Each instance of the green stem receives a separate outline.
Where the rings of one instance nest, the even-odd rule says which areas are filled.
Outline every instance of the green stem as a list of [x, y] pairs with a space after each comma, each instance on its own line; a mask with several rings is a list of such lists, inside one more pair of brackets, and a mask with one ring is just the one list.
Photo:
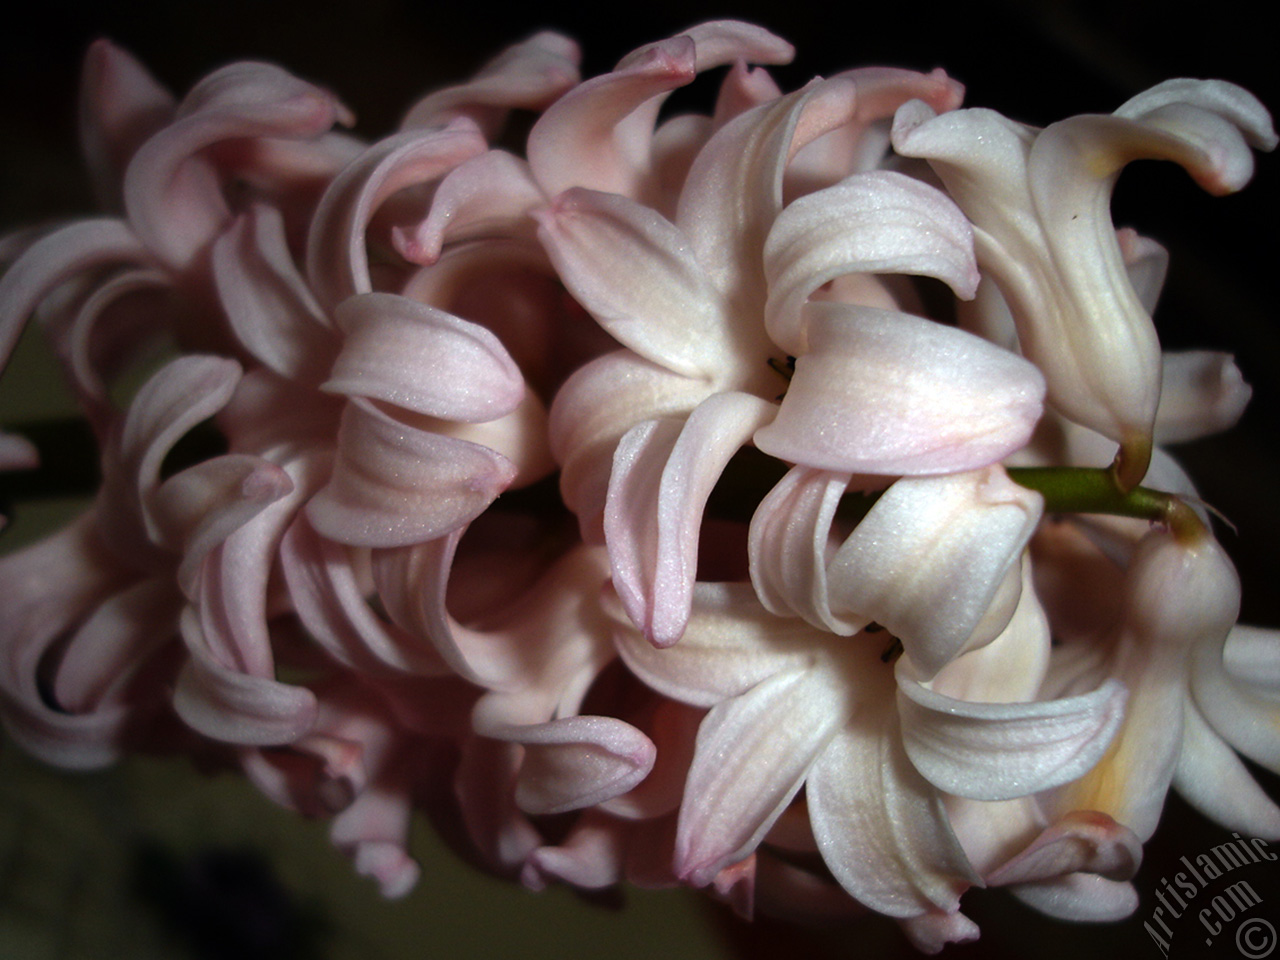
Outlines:
[[1007, 467], [1008, 474], [1016, 483], [1040, 493], [1045, 498], [1045, 513], [1086, 513], [1111, 515], [1142, 519], [1167, 526], [1179, 540], [1190, 541], [1208, 535], [1207, 529], [1193, 509], [1176, 495], [1139, 486], [1125, 491], [1117, 481], [1115, 471], [1108, 468], [1049, 467], [1045, 468]]

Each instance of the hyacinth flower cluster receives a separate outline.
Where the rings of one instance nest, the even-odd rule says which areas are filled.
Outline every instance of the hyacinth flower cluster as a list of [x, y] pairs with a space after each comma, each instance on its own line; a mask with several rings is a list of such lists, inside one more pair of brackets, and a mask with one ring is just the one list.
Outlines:
[[[752, 25], [721, 20], [639, 48], [604, 75], [582, 80], [574, 42], [543, 32], [505, 51], [469, 80], [422, 97], [394, 134], [370, 144], [344, 131], [354, 119], [335, 95], [267, 63], [233, 63], [177, 99], [126, 52], [102, 40], [87, 52], [81, 103], [82, 142], [102, 214], [10, 236], [0, 286], [0, 359], [31, 321], [50, 343], [99, 445], [102, 483], [91, 505], [66, 529], [0, 560], [0, 717], [11, 740], [54, 766], [92, 770], [134, 753], [187, 755], [207, 769], [237, 769], [276, 804], [329, 821], [332, 841], [391, 898], [409, 893], [423, 868], [407, 852], [415, 810], [465, 842], [478, 866], [531, 887], [696, 886], [751, 913], [822, 923], [871, 910], [894, 918], [922, 951], [979, 936], [961, 908], [965, 890], [998, 886], [1053, 917], [1116, 920], [1138, 907], [1131, 880], [1171, 787], [1212, 820], [1255, 837], [1280, 838], [1280, 814], [1238, 755], [1280, 773], [1280, 633], [1237, 624], [1240, 584], [1190, 480], [1161, 446], [1228, 429], [1251, 394], [1229, 355], [1162, 352], [1151, 316], [1169, 260], [1160, 244], [1110, 220], [1111, 187], [1131, 159], [1172, 159], [1214, 195], [1241, 189], [1276, 138], [1265, 108], [1225, 81], [1169, 80], [1117, 108], [1035, 129], [963, 101], [963, 87], [944, 73], [860, 67], [784, 93], [767, 70], [794, 56], [788, 43]], [[667, 95], [721, 67], [712, 113], [666, 115]], [[0, 435], [0, 468], [30, 468], [37, 452], [21, 435]], [[536, 116], [519, 153], [505, 131], [513, 110]]]

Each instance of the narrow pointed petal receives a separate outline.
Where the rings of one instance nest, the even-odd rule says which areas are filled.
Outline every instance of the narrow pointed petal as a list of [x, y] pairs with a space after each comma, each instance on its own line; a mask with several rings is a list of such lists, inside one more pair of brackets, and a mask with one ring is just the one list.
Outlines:
[[962, 299], [974, 297], [980, 275], [973, 254], [972, 227], [956, 205], [939, 191], [919, 181], [891, 171], [874, 171], [845, 178], [840, 183], [792, 202], [778, 216], [770, 230], [764, 251], [769, 290], [764, 319], [771, 338], [790, 356], [800, 356], [808, 351], [802, 323], [802, 306], [817, 289], [838, 276], [853, 273], [884, 273], [925, 275], [945, 281]]
[[[888, 475], [950, 473], [987, 466], [1026, 444], [1041, 413], [1045, 384], [1038, 370], [1022, 358], [962, 331], [906, 314], [836, 303], [809, 303], [804, 309], [811, 352], [797, 359], [795, 373], [776, 419], [756, 434], [755, 443], [767, 454], [799, 464], [840, 472]], [[954, 416], [957, 409], [968, 411], [964, 419]]]
[[162, 462], [175, 443], [194, 426], [218, 412], [228, 403], [242, 372], [237, 362], [213, 356], [190, 355], [177, 358], [154, 375], [135, 396], [117, 441], [109, 445], [105, 453], [103, 494], [113, 506], [99, 517], [106, 540], [118, 549], [132, 552], [137, 563], [158, 562], [156, 544], [162, 541], [162, 532], [150, 514], [149, 499], [159, 486]]
[[182, 617], [183, 637], [192, 656], [179, 674], [174, 694], [174, 708], [183, 721], [199, 733], [222, 742], [251, 746], [288, 745], [304, 736], [316, 722], [317, 706], [314, 694], [306, 688], [282, 683], [226, 666], [208, 646], [194, 611], [189, 608]]
[[244, 62], [223, 67], [206, 77], [191, 90], [180, 105], [176, 120], [145, 142], [134, 155], [125, 174], [124, 199], [129, 218], [143, 242], [156, 256], [176, 270], [186, 267], [229, 221], [230, 211], [213, 165], [201, 152], [223, 141], [250, 138], [307, 139], [317, 137], [349, 115], [331, 94], [298, 79], [272, 64]]
[[666, 696], [696, 706], [711, 707], [725, 699], [741, 695], [777, 673], [800, 673], [814, 664], [814, 630], [798, 620], [780, 621], [759, 606], [749, 585], [737, 583], [700, 583], [695, 586], [691, 618], [681, 642], [667, 649], [658, 649], [637, 631], [615, 597], [606, 595], [605, 609], [614, 623], [615, 644], [628, 667], [648, 686]]
[[1010, 890], [1017, 898], [1040, 912], [1057, 919], [1072, 922], [1107, 923], [1121, 920], [1132, 915], [1139, 905], [1139, 897], [1132, 884], [1085, 873], [1075, 873], [1055, 880], [1014, 886]]
[[743, 694], [716, 705], [703, 721], [679, 819], [674, 867], [677, 874], [697, 887], [707, 885], [723, 868], [751, 853], [798, 791], [808, 773], [847, 714], [842, 691], [811, 673], [783, 672], [766, 679]]
[[81, 148], [85, 155], [99, 204], [108, 211], [122, 208], [122, 184], [125, 168], [140, 145], [170, 122], [176, 106], [175, 98], [130, 54], [105, 39], [100, 39], [91, 44], [86, 54], [82, 72], [79, 109], [79, 128]]
[[178, 618], [182, 597], [169, 582], [159, 578], [144, 580], [111, 596], [99, 606], [71, 638], [59, 664], [53, 692], [59, 707], [72, 713], [89, 713], [117, 693], [162, 645], [176, 639]]
[[391, 294], [368, 293], [345, 300], [336, 310], [336, 322], [346, 335], [328, 381], [322, 386], [326, 391], [384, 401], [414, 412], [450, 420], [473, 422], [492, 421], [515, 410], [526, 392], [521, 373], [496, 336], [483, 327], [411, 299]]
[[1237, 755], [1209, 725], [1193, 702], [1187, 705], [1184, 717], [1183, 743], [1172, 783], [1183, 798], [1205, 816], [1225, 828], [1253, 837], [1280, 839], [1280, 808], [1263, 790]]
[[528, 136], [527, 155], [535, 178], [549, 196], [574, 186], [635, 196], [647, 171], [648, 145], [661, 96], [691, 81], [696, 74], [695, 43], [683, 35], [646, 48], [626, 59], [615, 71], [588, 80], [576, 86], [544, 112]]
[[294, 263], [286, 241], [283, 217], [274, 208], [256, 205], [213, 243], [212, 268], [219, 299], [235, 336], [254, 358], [283, 377], [313, 385], [322, 380], [332, 363], [339, 344], [312, 293]]
[[815, 765], [805, 788], [810, 816], [823, 859], [841, 885], [858, 901], [880, 913], [895, 917], [913, 917], [937, 910], [956, 912], [961, 894], [969, 887], [982, 882], [972, 869], [950, 827], [938, 792], [913, 769], [897, 735], [895, 713], [886, 702], [868, 707], [867, 712], [881, 706], [885, 711], [832, 738]]
[[574, 189], [561, 194], [552, 205], [534, 213], [539, 223], [539, 237], [566, 286], [574, 296], [611, 335], [646, 359], [685, 376], [709, 378], [719, 373], [730, 351], [726, 338], [727, 321], [719, 298], [679, 230], [652, 209], [617, 195]]
[[438, 260], [446, 242], [459, 242], [478, 236], [518, 234], [524, 228], [523, 217], [532, 209], [543, 204], [546, 199], [524, 160], [502, 150], [492, 149], [467, 160], [445, 175], [432, 197], [431, 207], [425, 219], [415, 225], [393, 228], [392, 238], [397, 250], [410, 262], [431, 265]]
[[176, 576], [178, 585], [189, 596], [193, 596], [201, 565], [210, 551], [268, 506], [293, 492], [294, 483], [286, 471], [272, 462], [247, 454], [226, 454], [195, 465], [172, 476], [157, 488], [146, 502], [147, 514], [162, 546], [183, 554]]
[[996, 888], [1013, 883], [1033, 883], [1077, 873], [1088, 873], [1122, 882], [1133, 877], [1142, 861], [1142, 845], [1131, 831], [1106, 815], [1087, 809], [1067, 815], [1041, 834], [1017, 855], [987, 875], [987, 883]]
[[595, 359], [576, 371], [558, 392], [550, 413], [550, 437], [553, 455], [562, 468], [560, 484], [565, 503], [580, 519], [584, 538], [589, 542], [603, 542], [602, 521], [614, 455], [619, 439], [638, 422], [651, 419], [686, 415], [712, 393], [707, 383], [678, 375], [622, 349]]
[[647, 775], [656, 758], [653, 743], [633, 726], [615, 718], [595, 716], [574, 716], [531, 725], [505, 724], [483, 724], [476, 729], [481, 735], [523, 744], [525, 753], [516, 785], [516, 802], [523, 811], [532, 815], [549, 815], [592, 807], [631, 790]]
[[478, 71], [469, 81], [428, 94], [411, 107], [401, 124], [401, 130], [444, 125], [461, 116], [475, 122], [489, 139], [497, 136], [509, 111], [514, 108], [542, 111], [578, 83], [581, 52], [572, 39], [551, 31], [541, 31], [521, 42], [510, 46]]
[[1172, 444], [1193, 440], [1229, 429], [1237, 423], [1252, 396], [1252, 389], [1245, 381], [1233, 358], [1228, 354], [1204, 351], [1164, 354], [1161, 396], [1155, 423], [1155, 439], [1160, 444]]
[[657, 646], [667, 647], [679, 640], [688, 617], [695, 577], [702, 515], [708, 496], [732, 456], [762, 424], [773, 418], [773, 405], [744, 393], [720, 393], [702, 402], [682, 425], [677, 421], [646, 421], [629, 431], [618, 444], [603, 522], [613, 566], [615, 587], [634, 621]]
[[281, 565], [291, 600], [299, 619], [312, 638], [337, 660], [367, 675], [412, 673], [423, 676], [439, 676], [449, 670], [431, 645], [378, 617], [370, 607], [354, 572], [351, 549], [318, 536], [301, 513], [283, 537], [280, 551]]
[[91, 219], [73, 223], [43, 237], [30, 246], [0, 277], [0, 369], [4, 366], [28, 319], [42, 300], [57, 287], [77, 275], [113, 265], [151, 265], [153, 259], [126, 222], [113, 219]]
[[410, 427], [391, 418], [371, 404], [352, 401], [344, 413], [332, 479], [307, 506], [310, 520], [319, 532], [339, 542], [355, 546], [383, 547], [400, 546], [434, 539], [462, 526], [481, 512], [509, 485], [516, 471], [503, 456], [479, 445]]
[[803, 89], [744, 113], [717, 132], [699, 154], [690, 171], [677, 208], [676, 224], [689, 239], [692, 250], [718, 288], [737, 300], [763, 299], [766, 293], [762, 265], [757, 267], [769, 228], [783, 207], [782, 182], [787, 163], [803, 145], [848, 121], [855, 113], [856, 87], [851, 81], [831, 80], [812, 83]]
[[811, 625], [846, 637], [858, 632], [870, 622], [868, 618], [838, 619], [829, 604], [827, 572], [828, 548], [835, 511], [850, 484], [849, 475], [795, 466], [770, 492], [753, 513], [748, 540], [750, 578], [763, 607], [780, 617], [798, 615]]
[[461, 119], [442, 129], [408, 131], [385, 139], [368, 149], [330, 182], [312, 218], [306, 253], [306, 276], [322, 309], [330, 310], [352, 295], [373, 291], [365, 235], [376, 210], [393, 194], [410, 186], [432, 183], [469, 158], [482, 153], [488, 145], [472, 122]]
[[1280, 727], [1280, 684], [1276, 682], [1277, 666], [1280, 661], [1280, 634], [1270, 630], [1238, 626], [1232, 630], [1224, 648], [1210, 642], [1201, 644], [1194, 652], [1191, 667], [1191, 688], [1197, 707], [1215, 731], [1241, 753], [1270, 770], [1280, 773], [1280, 747], [1274, 732]]

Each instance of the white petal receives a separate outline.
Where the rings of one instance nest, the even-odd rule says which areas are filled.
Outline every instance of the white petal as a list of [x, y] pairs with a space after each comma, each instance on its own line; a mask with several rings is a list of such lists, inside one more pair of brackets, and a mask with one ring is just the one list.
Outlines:
[[1013, 483], [999, 466], [967, 473], [925, 478], [905, 478], [891, 486], [837, 551], [827, 570], [829, 594], [833, 611], [842, 616], [849, 612], [873, 619], [898, 637], [925, 678], [930, 678], [960, 653], [987, 613], [1039, 521], [1042, 505], [1041, 495]]
[[746, 393], [723, 393], [712, 396], [698, 406], [683, 425], [675, 421], [648, 421], [625, 434], [616, 451], [604, 519], [605, 536], [613, 562], [615, 587], [636, 624], [660, 647], [677, 642], [687, 621], [695, 576], [703, 508], [726, 463], [758, 428], [773, 416], [774, 406]]
[[769, 232], [764, 252], [769, 291], [764, 317], [771, 339], [789, 355], [798, 356], [808, 351], [801, 320], [801, 308], [815, 290], [836, 277], [851, 273], [921, 274], [943, 280], [962, 298], [973, 297], [980, 277], [973, 256], [972, 227], [958, 208], [941, 192], [917, 180], [889, 171], [874, 171], [849, 177], [836, 185], [793, 201], [778, 216]]
[[795, 373], [775, 421], [757, 433], [755, 441], [764, 452], [792, 462], [839, 472], [888, 475], [950, 473], [988, 465], [1026, 444], [1040, 415], [1044, 386], [1040, 373], [1025, 360], [961, 330], [902, 313], [836, 303], [809, 303], [804, 309], [811, 352], [797, 359]]
[[848, 710], [838, 686], [824, 682], [816, 672], [775, 674], [739, 696], [720, 703], [703, 720], [679, 818], [675, 860], [676, 873], [697, 887], [705, 885], [722, 869], [752, 852], [798, 791], [813, 764], [836, 729], [844, 722]]

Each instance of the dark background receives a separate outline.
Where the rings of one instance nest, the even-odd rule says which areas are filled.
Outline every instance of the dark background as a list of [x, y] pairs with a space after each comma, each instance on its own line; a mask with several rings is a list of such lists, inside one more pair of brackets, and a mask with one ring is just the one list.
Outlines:
[[[50, 0], [25, 4], [26, 21], [0, 26], [0, 230], [43, 218], [82, 214], [93, 209], [75, 145], [74, 109], [79, 60], [89, 41], [104, 34], [129, 49], [177, 94], [215, 66], [241, 58], [269, 59], [337, 91], [358, 116], [357, 132], [372, 139], [390, 132], [407, 106], [424, 91], [466, 75], [499, 49], [541, 27], [555, 27], [583, 42], [585, 77], [606, 71], [628, 50], [702, 20], [731, 16], [764, 24], [797, 45], [796, 64], [774, 71], [785, 90], [846, 67], [878, 63], [923, 69], [941, 66], [968, 86], [967, 101], [1040, 126], [1072, 113], [1109, 111], [1138, 91], [1170, 76], [1218, 77], [1242, 84], [1274, 109], [1280, 108], [1273, 31], [1245, 14], [1242, 2], [1214, 2], [1181, 19], [1163, 2], [999, 2], [808, 5], [796, 2], [527, 4], [514, 11], [481, 4], [354, 0], [330, 3], [260, 2], [81, 3]], [[1209, 198], [1171, 164], [1139, 163], [1122, 178], [1115, 205], [1116, 224], [1134, 226], [1171, 248], [1173, 268], [1156, 321], [1167, 348], [1207, 347], [1232, 351], [1255, 390], [1254, 405], [1237, 431], [1179, 451], [1205, 497], [1240, 529], [1219, 529], [1245, 580], [1243, 620], [1280, 627], [1274, 572], [1280, 522], [1274, 499], [1280, 489], [1280, 334], [1273, 293], [1278, 271], [1274, 233], [1280, 160], [1262, 156], [1255, 182], [1234, 198]], [[975, 896], [972, 914], [984, 927], [981, 943], [947, 952], [956, 957], [1158, 956], [1140, 923], [1156, 904], [1148, 888], [1182, 853], [1191, 856], [1226, 838], [1172, 798], [1165, 823], [1148, 850], [1142, 905], [1134, 920], [1115, 927], [1085, 929], [1051, 923], [1011, 905], [1007, 896]], [[860, 930], [806, 939], [760, 926], [734, 936], [743, 952], [764, 956], [807, 951], [866, 956], [901, 948], [895, 934], [885, 938]], [[1280, 889], [1260, 908], [1280, 922]], [[1226, 941], [1214, 955], [1235, 955]]]

